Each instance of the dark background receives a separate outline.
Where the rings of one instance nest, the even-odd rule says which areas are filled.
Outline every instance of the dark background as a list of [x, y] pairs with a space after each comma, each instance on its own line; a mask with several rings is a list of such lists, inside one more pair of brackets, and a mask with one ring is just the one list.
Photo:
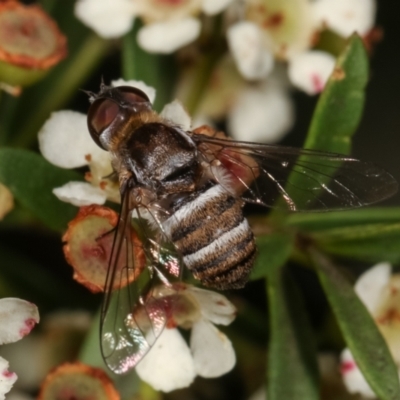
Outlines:
[[[399, 158], [400, 136], [400, 21], [400, 2], [392, 1], [379, 1], [378, 10], [377, 25], [383, 29], [383, 40], [376, 46], [371, 61], [371, 71], [370, 82], [367, 92], [366, 106], [362, 121], [354, 141], [354, 155], [360, 158], [373, 161], [387, 169], [400, 181], [400, 162]], [[400, 205], [400, 193], [388, 201], [384, 204]]]

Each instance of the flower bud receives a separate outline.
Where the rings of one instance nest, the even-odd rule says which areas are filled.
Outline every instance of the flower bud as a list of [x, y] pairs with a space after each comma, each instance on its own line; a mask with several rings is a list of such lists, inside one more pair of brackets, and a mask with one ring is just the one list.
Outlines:
[[26, 6], [17, 1], [9, 0], [0, 3], [0, 82], [5, 86], [26, 86], [32, 84], [43, 77], [47, 73], [48, 69], [55, 65], [66, 56], [67, 51], [66, 44], [66, 38], [59, 30], [55, 23], [39, 6], [33, 5]]

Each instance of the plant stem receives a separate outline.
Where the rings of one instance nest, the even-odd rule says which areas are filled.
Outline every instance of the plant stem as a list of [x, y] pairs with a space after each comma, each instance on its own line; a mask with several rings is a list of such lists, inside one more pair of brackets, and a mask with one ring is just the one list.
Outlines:
[[145, 51], [138, 45], [136, 38], [138, 32], [142, 26], [141, 21], [136, 21], [132, 30], [124, 36], [123, 40], [122, 63], [123, 76], [125, 80], [140, 80], [153, 87], [157, 90], [157, 95], [153, 106], [155, 110], [160, 111], [165, 104], [172, 99], [171, 98], [175, 82], [176, 70], [174, 55], [151, 54]]
[[192, 81], [193, 83], [190, 91], [188, 91], [188, 97], [183, 101], [187, 110], [190, 115], [194, 115], [201, 101], [209, 83], [211, 76], [215, 66], [223, 53], [221, 45], [216, 45], [212, 50], [207, 53], [197, 65], [194, 74]]

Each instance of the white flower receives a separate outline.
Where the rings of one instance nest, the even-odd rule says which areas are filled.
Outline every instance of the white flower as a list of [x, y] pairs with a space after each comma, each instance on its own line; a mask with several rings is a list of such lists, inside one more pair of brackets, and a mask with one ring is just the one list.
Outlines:
[[179, 125], [183, 130], [189, 130], [191, 127], [191, 119], [189, 115], [186, 111], [183, 106], [178, 100], [174, 100], [174, 101], [164, 106], [164, 107], [160, 114], [165, 119], [170, 121], [175, 124]]
[[135, 12], [134, 2], [130, 0], [79, 0], [75, 6], [75, 14], [78, 19], [93, 30], [99, 35], [105, 38], [112, 38], [121, 36], [130, 31], [133, 25]]
[[211, 15], [221, 12], [233, 0], [188, 0], [184, 1], [158, 0], [78, 0], [75, 7], [75, 16], [91, 28], [99, 35], [105, 38], [114, 38], [119, 37], [129, 32], [136, 17], [140, 17], [146, 23], [138, 32], [138, 41], [141, 47], [150, 52], [170, 53], [183, 46], [193, 41], [200, 35], [200, 21], [195, 17], [202, 12]]
[[251, 84], [245, 81], [238, 73], [231, 58], [226, 57], [219, 64], [212, 75], [208, 89], [199, 107], [195, 120], [206, 120], [210, 119], [218, 121], [226, 117], [229, 134], [236, 140], [256, 142], [275, 143], [282, 139], [292, 126], [294, 121], [294, 109], [289, 90], [286, 74], [281, 68], [276, 67], [272, 73], [264, 80]]
[[228, 127], [229, 131], [235, 139], [245, 141], [275, 143], [282, 139], [292, 126], [294, 121], [294, 108], [288, 91], [281, 85], [276, 83], [271, 79], [255, 87], [248, 87], [241, 92], [233, 106], [228, 113]]
[[310, 0], [247, 0], [245, 10], [246, 20], [232, 25], [227, 32], [227, 37], [230, 48], [238, 69], [245, 79], [253, 80], [266, 78], [272, 71], [275, 60], [281, 61], [283, 60], [289, 63], [311, 47], [313, 43], [312, 38], [316, 27], [313, 18]]
[[55, 188], [53, 193], [62, 201], [67, 201], [75, 205], [91, 204], [95, 202], [103, 205], [107, 198], [115, 200], [119, 199], [116, 185], [106, 177], [112, 173], [111, 163], [109, 154], [96, 145], [89, 133], [87, 126], [86, 115], [73, 111], [65, 110], [63, 111], [53, 112], [50, 117], [45, 123], [38, 134], [39, 148], [42, 154], [48, 161], [57, 166], [70, 169], [88, 165], [91, 172], [87, 175], [87, 179], [92, 183], [76, 182], [70, 182], [60, 188]]
[[[0, 344], [6, 344], [18, 341], [28, 334], [29, 334], [35, 324], [39, 322], [39, 314], [36, 306], [26, 301], [15, 298], [5, 298], [0, 300]], [[17, 375], [15, 373], [8, 370], [9, 362], [0, 356], [0, 400], [5, 400], [5, 393], [9, 392], [11, 388], [17, 379]]]
[[[400, 274], [391, 275], [391, 266], [387, 263], [379, 263], [360, 276], [355, 285], [355, 291], [368, 310], [370, 312], [387, 343], [396, 364], [400, 366]], [[369, 398], [376, 398], [376, 396], [363, 376], [356, 363], [349, 349], [345, 349], [342, 353], [341, 358], [341, 370], [344, 382], [346, 386], [351, 393], [360, 393]]]
[[214, 324], [229, 325], [235, 317], [236, 309], [225, 297], [217, 293], [187, 285], [180, 284], [176, 290], [167, 289], [167, 293], [160, 293], [160, 299], [173, 299], [179, 296], [179, 306], [172, 308], [171, 321], [168, 322], [167, 326], [180, 326], [184, 328], [191, 328], [190, 347], [185, 342], [177, 328], [165, 328], [149, 352], [135, 368], [140, 378], [158, 390], [166, 392], [189, 386], [197, 375], [208, 378], [220, 376], [230, 371], [235, 365], [236, 357], [230, 340], [214, 326]]
[[152, 53], [163, 53], [167, 54], [171, 53], [195, 40], [199, 35], [201, 29], [201, 25], [199, 20], [195, 18], [186, 18], [175, 21], [166, 21], [153, 23], [143, 27], [138, 33], [137, 41], [142, 48]]
[[338, 34], [344, 37], [349, 37], [352, 33], [357, 32], [361, 35], [365, 35], [373, 28], [376, 11], [376, 0], [315, 0], [312, 4], [314, 14], [316, 23], [321, 27], [327, 27]]
[[235, 24], [230, 27], [227, 32], [227, 38], [231, 52], [240, 72], [246, 79], [253, 80], [263, 79], [271, 72], [274, 64], [273, 54], [265, 48], [262, 38], [262, 32], [256, 24], [244, 21]]
[[[76, 356], [75, 352], [84, 338], [91, 325], [91, 317], [89, 313], [85, 311], [60, 311], [46, 315], [41, 322], [41, 332], [35, 332], [27, 337], [23, 340], [2, 348], [2, 354], [10, 363], [18, 373], [19, 377], [14, 388], [22, 391], [31, 392], [37, 391], [40, 385], [50, 370], [58, 365], [71, 359]], [[29, 353], [29, 357], [25, 356]]]
[[315, 28], [312, 16], [311, 4], [309, 0], [247, 0], [246, 5], [246, 19], [258, 25], [264, 34], [264, 39], [265, 47], [274, 54], [279, 59], [286, 59], [307, 49], [312, 45], [312, 37]]
[[321, 92], [334, 67], [334, 56], [321, 51], [312, 51], [318, 31], [327, 28], [346, 38], [356, 31], [362, 35], [366, 35], [373, 27], [376, 10], [376, 0], [246, 0], [245, 5], [245, 19], [231, 26], [227, 31], [227, 39], [238, 69], [245, 79], [253, 80], [265, 78], [271, 71], [274, 60], [284, 60], [288, 64], [290, 80], [294, 86], [308, 94], [313, 95]]
[[288, 75], [290, 80], [294, 86], [310, 95], [318, 94], [323, 90], [328, 79], [334, 69], [335, 63], [335, 59], [331, 54], [321, 51], [314, 50], [301, 53], [293, 57], [290, 61], [288, 71]]

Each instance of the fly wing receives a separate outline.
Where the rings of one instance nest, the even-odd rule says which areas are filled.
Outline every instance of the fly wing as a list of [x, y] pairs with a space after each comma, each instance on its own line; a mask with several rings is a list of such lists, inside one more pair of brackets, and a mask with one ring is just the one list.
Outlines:
[[[123, 373], [134, 367], [146, 354], [158, 338], [167, 322], [167, 311], [162, 301], [157, 295], [159, 285], [170, 285], [170, 281], [179, 279], [182, 262], [174, 246], [162, 232], [162, 225], [149, 208], [145, 210], [131, 204], [129, 190], [122, 195], [121, 212], [115, 235], [105, 286], [105, 290], [101, 313], [100, 339], [103, 358], [110, 369], [116, 373]], [[140, 240], [133, 240], [133, 229], [139, 234]]]
[[202, 158], [206, 160], [218, 181], [224, 185], [220, 170], [221, 166], [228, 176], [225, 185], [234, 187], [235, 192], [241, 195], [246, 202], [260, 204], [266, 206], [282, 207], [292, 211], [321, 211], [346, 209], [359, 207], [377, 202], [391, 196], [397, 191], [398, 185], [394, 178], [387, 172], [381, 168], [369, 163], [338, 154], [311, 150], [235, 141], [198, 134], [193, 134], [192, 138], [198, 145]]

